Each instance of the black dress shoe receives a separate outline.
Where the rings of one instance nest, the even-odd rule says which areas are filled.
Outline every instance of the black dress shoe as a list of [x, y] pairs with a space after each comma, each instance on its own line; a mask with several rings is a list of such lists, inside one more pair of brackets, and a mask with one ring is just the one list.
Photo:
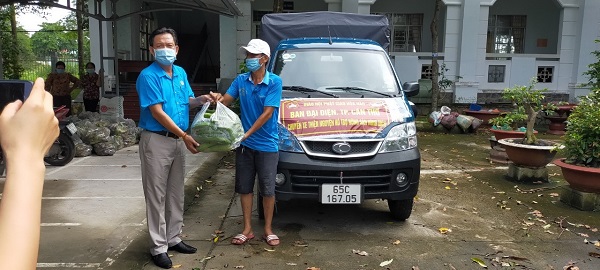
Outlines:
[[152, 256], [152, 259], [155, 265], [162, 268], [166, 269], [170, 269], [172, 266], [172, 262], [167, 253], [165, 252], [166, 253], [162, 253]]
[[191, 254], [196, 253], [197, 249], [197, 248], [191, 246], [186, 244], [182, 241], [177, 244], [168, 248], [168, 250], [174, 250], [181, 253], [187, 254]]

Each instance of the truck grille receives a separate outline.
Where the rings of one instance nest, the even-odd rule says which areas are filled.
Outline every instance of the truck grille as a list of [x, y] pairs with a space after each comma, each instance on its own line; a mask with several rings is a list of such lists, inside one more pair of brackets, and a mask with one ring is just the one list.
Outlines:
[[[290, 178], [293, 189], [298, 192], [303, 192], [318, 193], [319, 185], [326, 183], [340, 183], [340, 171], [327, 171], [305, 170], [290, 170]], [[393, 172], [392, 170], [371, 170], [367, 171], [343, 171], [343, 183], [349, 184], [354, 183], [358, 183], [363, 185], [367, 193], [371, 192], [384, 191], [389, 190], [389, 186], [392, 178]]]
[[372, 156], [376, 154], [381, 144], [381, 140], [362, 140], [358, 141], [346, 141], [346, 143], [350, 145], [351, 149], [348, 153], [342, 154], [335, 153], [332, 146], [341, 141], [301, 141], [302, 146], [308, 155], [313, 156], [336, 158], [352, 158]]

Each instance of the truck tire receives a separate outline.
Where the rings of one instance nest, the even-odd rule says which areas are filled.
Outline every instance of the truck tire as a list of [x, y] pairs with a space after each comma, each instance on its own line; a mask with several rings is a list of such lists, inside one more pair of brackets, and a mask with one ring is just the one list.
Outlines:
[[411, 198], [412, 199], [400, 200], [388, 200], [388, 205], [391, 215], [394, 220], [403, 221], [404, 221], [409, 218], [412, 212], [412, 208], [414, 200]]

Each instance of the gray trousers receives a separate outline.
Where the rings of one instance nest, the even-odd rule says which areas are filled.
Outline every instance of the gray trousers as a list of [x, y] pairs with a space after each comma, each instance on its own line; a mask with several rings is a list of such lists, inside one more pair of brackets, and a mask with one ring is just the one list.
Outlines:
[[185, 161], [185, 154], [186, 148], [183, 140], [168, 137], [146, 131], [142, 131], [139, 145], [139, 152], [141, 163], [142, 180], [146, 204], [147, 223], [152, 245], [150, 252], [153, 256], [167, 251], [168, 247], [180, 242], [179, 234], [181, 233], [183, 222]]

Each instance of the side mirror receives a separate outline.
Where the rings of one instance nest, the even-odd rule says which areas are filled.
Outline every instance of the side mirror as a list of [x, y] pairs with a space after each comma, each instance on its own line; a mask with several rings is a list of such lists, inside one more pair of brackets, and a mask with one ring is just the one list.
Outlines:
[[417, 95], [419, 92], [419, 86], [418, 82], [405, 82], [403, 85], [403, 91], [406, 96], [409, 97]]

